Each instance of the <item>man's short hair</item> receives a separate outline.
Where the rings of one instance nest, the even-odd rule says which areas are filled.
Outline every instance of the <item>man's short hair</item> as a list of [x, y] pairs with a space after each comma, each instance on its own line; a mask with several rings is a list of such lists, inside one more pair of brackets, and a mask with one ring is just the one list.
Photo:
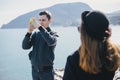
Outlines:
[[46, 15], [49, 21], [52, 17], [52, 14], [48, 11], [45, 10], [45, 11], [40, 12], [39, 15], [41, 16], [42, 15]]

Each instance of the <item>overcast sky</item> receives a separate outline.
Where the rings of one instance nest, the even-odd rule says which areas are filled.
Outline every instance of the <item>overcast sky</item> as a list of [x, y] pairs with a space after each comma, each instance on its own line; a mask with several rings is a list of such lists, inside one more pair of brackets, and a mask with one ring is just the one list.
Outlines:
[[46, 8], [53, 5], [61, 3], [66, 3], [70, 2], [68, 3], [75, 2], [83, 2], [89, 5], [92, 9], [97, 10], [99, 10], [105, 13], [108, 13], [113, 12], [119, 10], [120, 10], [120, 0], [0, 0], [0, 11], [1, 9], [0, 14], [0, 27], [2, 24], [6, 24], [10, 21], [18, 16], [26, 13], [37, 9]]

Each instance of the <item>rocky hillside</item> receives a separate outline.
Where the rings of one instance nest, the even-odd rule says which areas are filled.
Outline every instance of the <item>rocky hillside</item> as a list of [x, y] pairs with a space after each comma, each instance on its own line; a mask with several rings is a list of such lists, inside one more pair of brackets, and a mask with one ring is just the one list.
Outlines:
[[52, 26], [75, 26], [79, 24], [80, 18], [81, 13], [86, 10], [92, 10], [91, 7], [84, 3], [78, 2], [74, 3], [69, 3], [57, 4], [53, 6], [46, 8], [33, 11], [19, 16], [11, 21], [7, 24], [5, 24], [1, 27], [4, 28], [27, 28], [28, 26], [29, 19], [32, 17], [37, 17], [40, 15], [38, 15], [40, 11], [47, 10], [51, 12], [53, 16], [53, 20], [51, 21], [53, 21]]
[[118, 11], [108, 14], [109, 20], [110, 18], [110, 23], [114, 25], [120, 25], [120, 11]]
[[[47, 8], [41, 9], [36, 10], [25, 14], [19, 16], [11, 21], [7, 24], [3, 24], [2, 27], [3, 28], [27, 28], [28, 26], [29, 20], [31, 17], [35, 17], [37, 18], [40, 16], [38, 15], [40, 11], [47, 10], [51, 12], [52, 14], [52, 26], [56, 27], [59, 26], [67, 27], [68, 26], [78, 26], [80, 23], [80, 16], [83, 11], [88, 10], [92, 11], [92, 8], [88, 5], [84, 3], [78, 2], [74, 3], [69, 3], [57, 4], [53, 6]], [[120, 25], [120, 11], [118, 11], [111, 13], [107, 14], [108, 17], [110, 21], [110, 24], [116, 25]]]

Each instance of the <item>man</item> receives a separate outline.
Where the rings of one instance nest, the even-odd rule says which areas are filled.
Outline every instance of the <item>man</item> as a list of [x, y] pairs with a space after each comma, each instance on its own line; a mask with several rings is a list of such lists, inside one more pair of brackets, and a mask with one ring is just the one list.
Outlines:
[[[57, 40], [56, 37], [57, 37], [56, 33], [55, 33], [51, 30], [49, 26], [51, 22], [51, 13], [47, 11], [43, 11], [39, 13], [40, 17], [39, 22], [40, 20], [40, 25], [42, 26], [37, 27], [39, 31], [38, 32], [34, 32], [32, 35], [32, 33], [35, 28], [33, 24], [33, 23], [30, 22], [30, 26], [27, 33], [24, 38], [22, 45], [22, 48], [25, 49], [31, 49], [29, 48], [33, 47], [32, 51], [29, 53], [29, 57], [31, 61], [32, 67], [32, 74], [33, 80], [54, 80], [53, 67], [54, 55], [54, 51], [56, 44]], [[34, 18], [33, 22], [35, 20]]]

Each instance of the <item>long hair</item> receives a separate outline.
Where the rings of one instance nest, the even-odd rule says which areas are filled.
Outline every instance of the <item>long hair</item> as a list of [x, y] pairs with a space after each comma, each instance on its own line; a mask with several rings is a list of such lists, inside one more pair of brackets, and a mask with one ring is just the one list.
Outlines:
[[111, 42], [109, 38], [104, 39], [106, 40], [101, 41], [94, 39], [89, 36], [84, 29], [84, 25], [81, 25], [81, 43], [80, 52], [79, 50], [80, 57], [79, 64], [82, 69], [86, 72], [92, 73], [95, 74], [99, 73], [103, 67], [107, 69], [107, 70], [114, 71], [119, 67], [120, 67], [120, 61], [119, 63], [120, 59], [119, 61], [120, 57], [120, 46], [117, 45]]

